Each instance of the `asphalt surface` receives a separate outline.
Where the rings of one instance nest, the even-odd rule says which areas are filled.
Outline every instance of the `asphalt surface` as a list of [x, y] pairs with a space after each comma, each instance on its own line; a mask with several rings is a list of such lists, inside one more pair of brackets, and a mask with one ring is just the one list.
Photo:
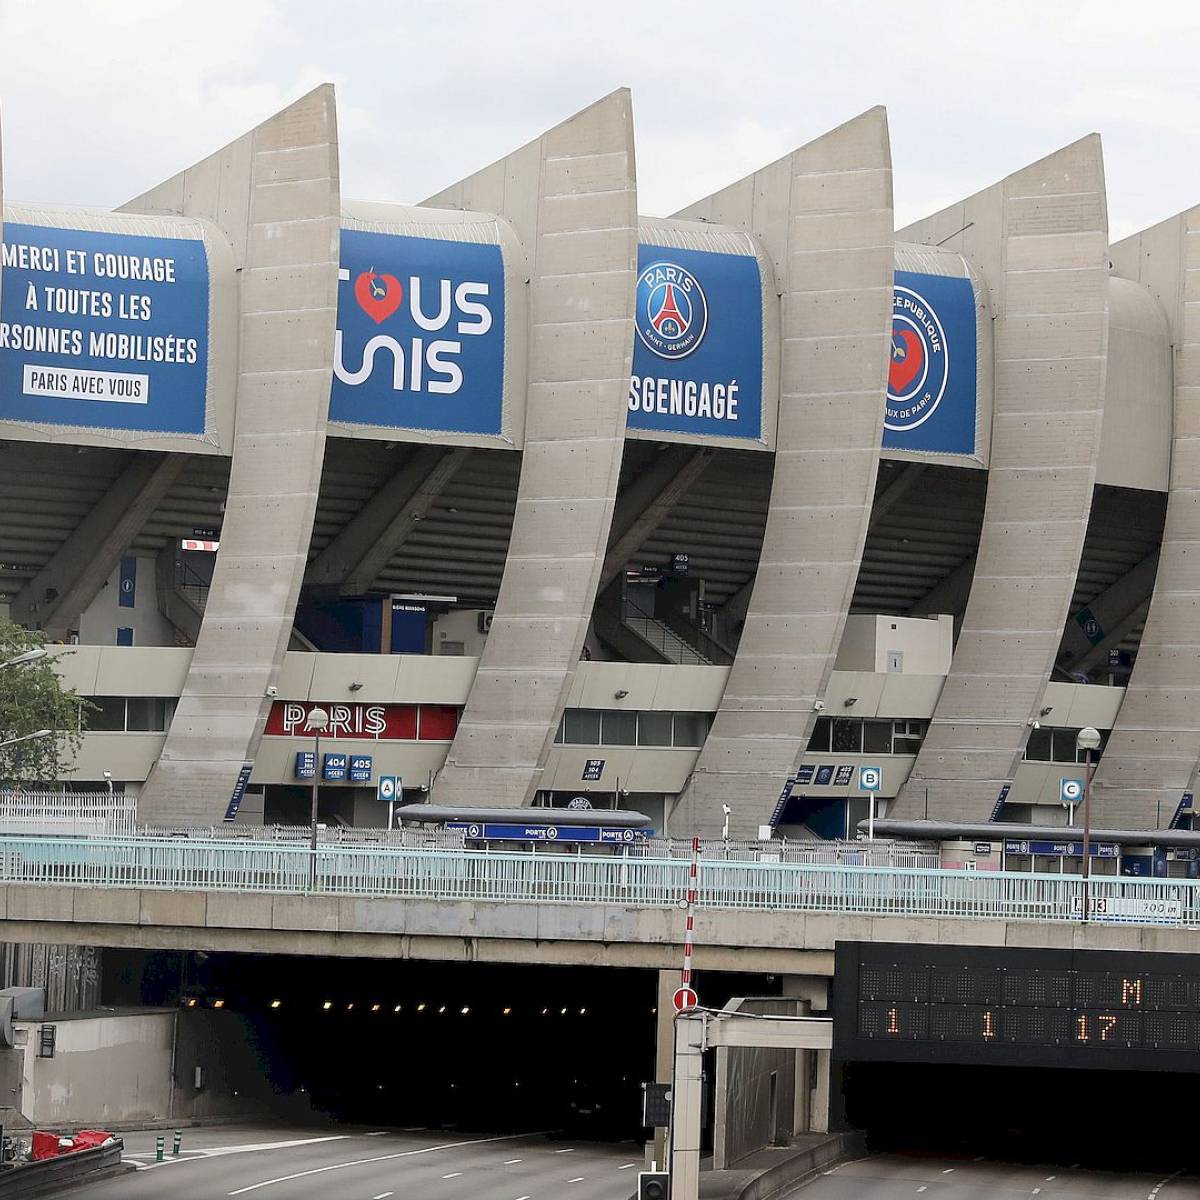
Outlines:
[[615, 1145], [551, 1139], [539, 1135], [493, 1136], [410, 1130], [377, 1130], [353, 1128], [222, 1127], [185, 1130], [181, 1158], [171, 1158], [171, 1132], [166, 1132], [166, 1161], [155, 1163], [155, 1133], [125, 1133], [125, 1160], [139, 1165], [137, 1171], [69, 1191], [72, 1200], [225, 1200], [229, 1197], [264, 1200], [528, 1200], [626, 1200], [634, 1192], [643, 1154], [633, 1143]]
[[[1200, 1175], [1192, 1172], [1152, 1171], [1109, 1171], [1081, 1166], [1007, 1162], [983, 1159], [881, 1154], [838, 1166], [792, 1194], [803, 1200], [984, 1200], [1105, 1200], [1200, 1200]], [[1118, 1125], [1108, 1135], [1120, 1139]]]

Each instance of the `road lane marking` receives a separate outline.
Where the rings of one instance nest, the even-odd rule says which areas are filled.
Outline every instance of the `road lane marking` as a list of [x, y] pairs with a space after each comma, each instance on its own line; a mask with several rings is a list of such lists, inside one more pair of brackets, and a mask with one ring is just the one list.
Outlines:
[[1035, 1187], [1032, 1191], [1032, 1195], [1039, 1195], [1042, 1189], [1039, 1187]]
[[622, 1170], [629, 1169], [638, 1165], [637, 1163], [627, 1163], [617, 1167], [618, 1170]]
[[554, 1151], [554, 1153], [559, 1154], [573, 1152], [574, 1148], [562, 1148]]
[[[142, 1164], [135, 1163], [139, 1170], [155, 1169], [169, 1165], [200, 1161], [235, 1154], [267, 1151], [341, 1140], [350, 1140], [351, 1135], [330, 1135], [326, 1136], [267, 1143], [237, 1144], [226, 1146], [190, 1149], [178, 1158], [171, 1157], [164, 1160]], [[151, 1156], [157, 1152], [150, 1151], [139, 1154], [125, 1154], [122, 1160]]]
[[458, 1177], [462, 1175], [462, 1172], [453, 1172], [442, 1176], [443, 1179], [450, 1179]]
[[[374, 1131], [365, 1133], [364, 1136], [368, 1137], [372, 1137], [385, 1136], [390, 1131]], [[392, 1193], [388, 1193], [389, 1195]]]
[[1183, 1173], [1183, 1169], [1181, 1168], [1158, 1182], [1148, 1195], [1147, 1200], [1156, 1200], [1159, 1191], [1167, 1184]]
[[513, 1159], [507, 1160], [501, 1165], [511, 1165], [521, 1163], [523, 1160], [520, 1158], [515, 1158]]
[[336, 1163], [258, 1182], [230, 1192], [228, 1196], [237, 1196], [281, 1183], [309, 1177], [349, 1167], [371, 1164], [473, 1145], [520, 1139], [544, 1135], [547, 1131], [499, 1136], [445, 1143], [413, 1150]]
[[528, 1195], [527, 1195], [516, 1198], [516, 1200], [531, 1200], [531, 1197]]
[[927, 1190], [927, 1185], [921, 1185], [916, 1190], [919, 1194]]
[[584, 1180], [584, 1177], [577, 1177], [566, 1180], [567, 1184], [572, 1184], [580, 1182]]
[[1045, 1178], [1046, 1182], [1052, 1181], [1058, 1177], [1056, 1175], [1052, 1175]]
[[951, 1173], [956, 1169], [954, 1168], [947, 1168], [942, 1171], [943, 1174], [950, 1173]]
[[387, 1200], [387, 1198], [393, 1196], [395, 1192], [388, 1191], [373, 1197], [373, 1200]]

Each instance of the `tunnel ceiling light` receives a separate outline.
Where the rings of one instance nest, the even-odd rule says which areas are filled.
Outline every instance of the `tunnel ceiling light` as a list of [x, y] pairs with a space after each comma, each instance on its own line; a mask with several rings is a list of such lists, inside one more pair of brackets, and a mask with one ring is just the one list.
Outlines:
[[220, 1009], [224, 1007], [225, 1003], [224, 999], [218, 999], [220, 998], [212, 1000], [212, 1007], [215, 1009]]
[[511, 1007], [505, 1007], [502, 1011], [502, 1015], [509, 1015], [513, 1012]]
[[196, 1007], [197, 1003], [197, 997], [189, 997], [184, 1000], [184, 1005], [189, 1008]]
[[461, 1015], [469, 1015], [470, 1011], [470, 1006], [463, 1006], [460, 1011], [461, 1011]]
[[333, 1008], [333, 1002], [328, 1000], [323, 1003], [323, 1008], [326, 1012]]
[[567, 1007], [563, 1007], [560, 1011], [560, 1015], [566, 1015], [568, 1011]]
[[542, 1009], [542, 1015], [548, 1015], [549, 1011], [548, 1007]]
[[423, 1012], [426, 1008], [426, 1004], [422, 1002], [417, 1005], [416, 1010], [418, 1012]]
[[271, 1001], [270, 1006], [273, 1009], [280, 1009], [282, 1002], [280, 999], [275, 999]]
[[396, 1004], [393, 1009], [393, 1013], [399, 1013], [402, 1011], [402, 1007], [400, 1004]]
[[354, 1002], [349, 1002], [346, 1006], [346, 1011], [349, 1012], [353, 1010], [355, 1006]]
[[586, 1015], [587, 1011], [587, 1007], [581, 1007], [579, 1010], [579, 1015]]
[[378, 1003], [376, 1003], [371, 1006], [371, 1013], [377, 1013], [381, 1011], [381, 1005]]
[[443, 1005], [438, 1008], [438, 1014], [444, 1014], [446, 1011], [446, 1007], [447, 1006]]

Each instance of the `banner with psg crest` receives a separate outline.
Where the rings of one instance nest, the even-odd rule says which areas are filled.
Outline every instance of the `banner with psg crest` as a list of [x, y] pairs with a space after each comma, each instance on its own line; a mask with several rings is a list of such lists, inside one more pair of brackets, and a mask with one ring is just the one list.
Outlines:
[[761, 442], [763, 434], [763, 285], [758, 260], [752, 253], [730, 253], [642, 243], [639, 247], [633, 367], [628, 402], [627, 424], [630, 429]]
[[889, 377], [882, 448], [923, 453], [977, 456], [978, 358], [975, 290], [969, 278], [895, 270]]

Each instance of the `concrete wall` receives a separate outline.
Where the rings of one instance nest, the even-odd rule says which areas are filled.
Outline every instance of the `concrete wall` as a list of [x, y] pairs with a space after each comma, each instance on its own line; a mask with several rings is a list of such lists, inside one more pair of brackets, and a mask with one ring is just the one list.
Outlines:
[[669, 815], [670, 831], [712, 836], [721, 831], [723, 802], [733, 805], [732, 836], [745, 837], [770, 820], [785, 782], [802, 758], [813, 719], [813, 704], [827, 686], [854, 588], [875, 487], [886, 390], [893, 260], [891, 161], [885, 113], [878, 107], [680, 214], [749, 230], [759, 237], [771, 258], [783, 296], [780, 395], [774, 475], [763, 543], [742, 635], [720, 708], [691, 780]]
[[1194, 208], [1116, 244], [1111, 251], [1117, 275], [1142, 284], [1166, 312], [1174, 345], [1174, 421], [1167, 509], [1158, 569], [1139, 651], [1112, 735], [1096, 772], [1094, 798], [1097, 822], [1147, 828], [1171, 818], [1185, 790], [1195, 791], [1197, 764], [1200, 759], [1200, 580], [1195, 553], [1200, 539], [1200, 427], [1196, 417], [1200, 395], [1200, 337], [1196, 319], [1200, 309], [1200, 208]]
[[[232, 1116], [251, 1111], [270, 1089], [247, 1024], [239, 1014], [171, 1009], [119, 1011], [64, 1017], [50, 1015], [38, 1022], [14, 1022], [21, 1064], [19, 1112], [39, 1127], [104, 1128], [137, 1126], [144, 1123]], [[41, 1026], [55, 1026], [55, 1056], [38, 1057]], [[202, 1069], [202, 1086], [195, 1086], [195, 1068]]]
[[[923, 675], [944, 675], [949, 671], [953, 646], [953, 616], [946, 614], [931, 618], [911, 618], [865, 615], [848, 616], [834, 666], [835, 671], [858, 671], [872, 673], [899, 673]], [[891, 670], [891, 656], [897, 652], [901, 656], [897, 670]]]
[[1107, 216], [1100, 139], [1092, 135], [1013, 175], [993, 187], [901, 232], [906, 239], [949, 246], [971, 259], [990, 286], [995, 317], [995, 406], [987, 498], [972, 586], [951, 670], [913, 772], [892, 810], [895, 816], [923, 813], [927, 793], [931, 818], [987, 819], [1002, 786], [1011, 781], [1052, 670], [1075, 585], [1090, 512], [1104, 405], [1108, 318]]
[[269, 706], [265, 690], [276, 683], [283, 662], [306, 562], [322, 467], [333, 358], [340, 223], [336, 120], [332, 87], [323, 86], [221, 151], [130, 203], [130, 211], [171, 211], [212, 220], [233, 243], [241, 276], [240, 370], [232, 464], [220, 549], [189, 675], [162, 754], [138, 803], [143, 822], [208, 824], [221, 819], [243, 763], [254, 758]]
[[527, 804], [541, 785], [541, 777], [587, 633], [610, 529], [621, 462], [632, 352], [637, 226], [632, 112], [628, 91], [618, 91], [497, 163], [431, 199], [428, 204], [497, 212], [509, 221], [524, 244], [531, 264], [531, 317], [524, 453], [511, 537], [492, 627], [456, 738], [434, 788], [435, 802], [507, 805]]
[[136, 563], [136, 581], [133, 607], [120, 607], [120, 568], [112, 572], [99, 593], [79, 617], [80, 643], [113, 646], [116, 642], [116, 630], [120, 627], [132, 628], [134, 646], [174, 647], [176, 643], [175, 630], [159, 611], [155, 582], [156, 559], [152, 554], [134, 555]]
[[[798, 1050], [765, 1047], [739, 1048], [719, 1047], [716, 1051], [716, 1074], [713, 1153], [713, 1170], [722, 1170], [732, 1167], [749, 1155], [773, 1145], [785, 1144], [799, 1129], [795, 1127]], [[762, 1015], [800, 1016], [801, 1001], [787, 998], [744, 998], [731, 1001], [725, 1010]], [[774, 1079], [774, 1094], [772, 1098], [772, 1075]]]

